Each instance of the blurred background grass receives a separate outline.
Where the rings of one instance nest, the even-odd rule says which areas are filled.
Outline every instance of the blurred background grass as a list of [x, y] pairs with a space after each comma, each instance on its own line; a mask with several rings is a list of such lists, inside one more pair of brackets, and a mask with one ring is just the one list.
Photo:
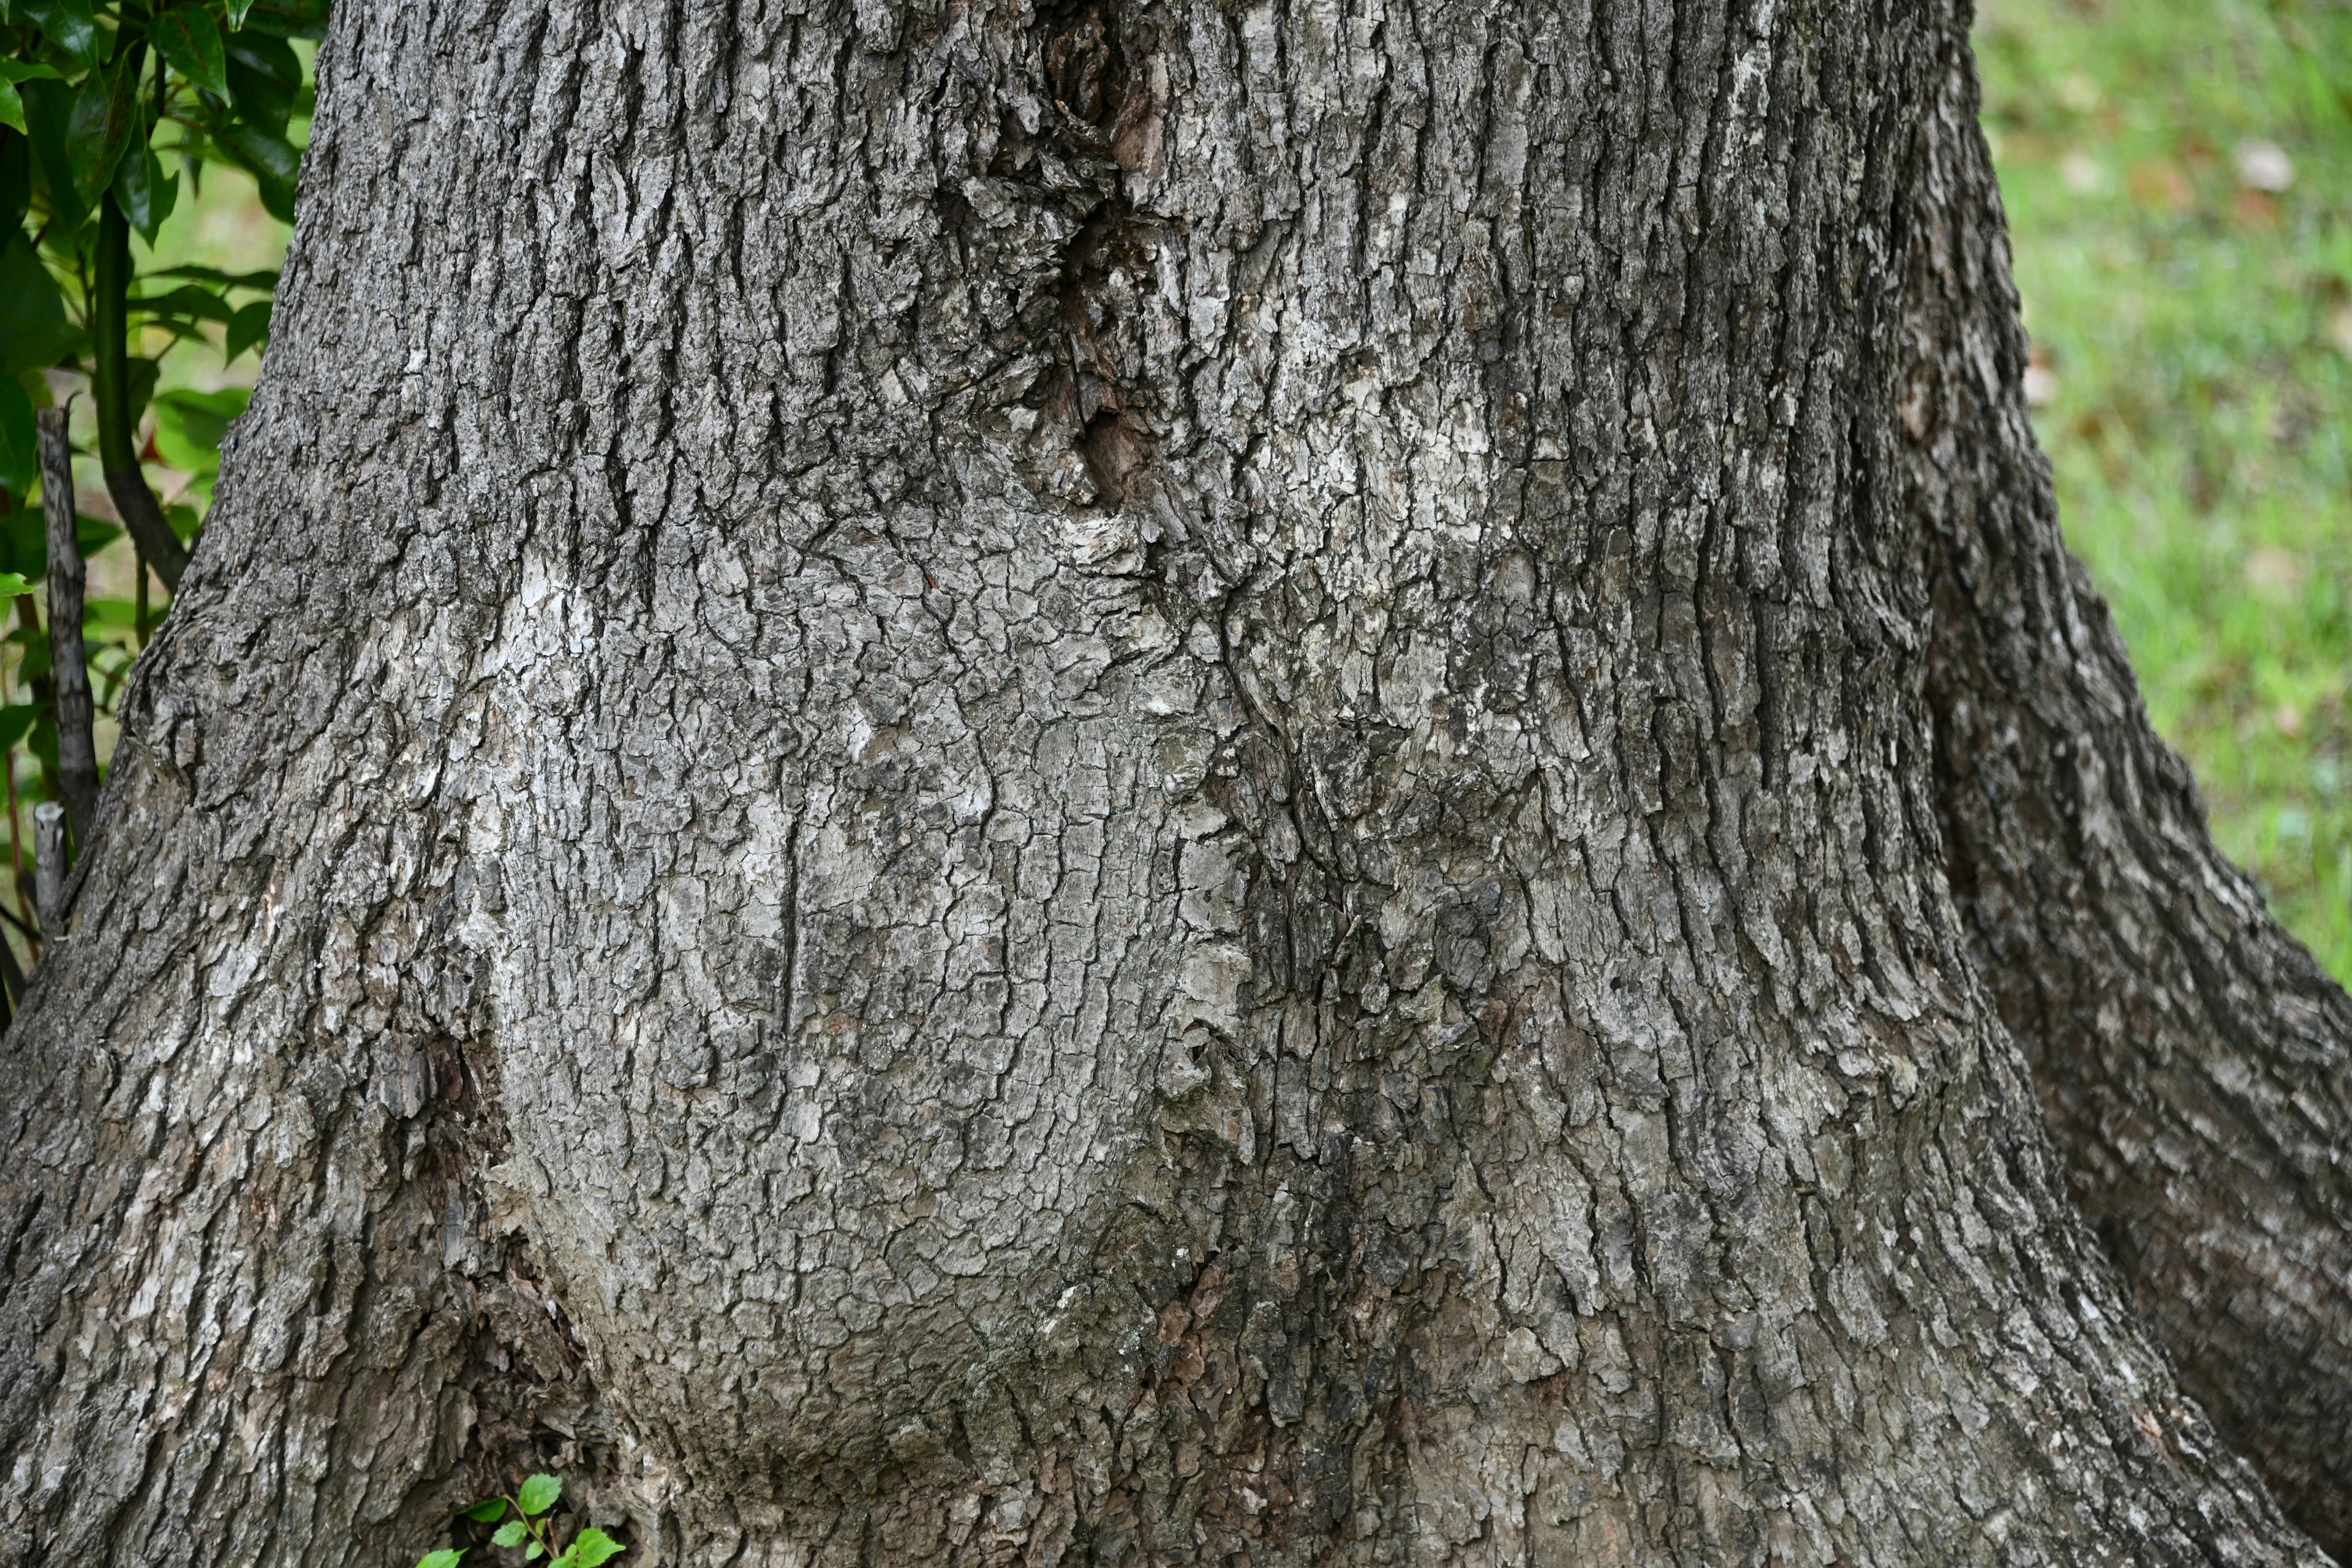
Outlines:
[[2277, 915], [2339, 979], [2352, 981], [2352, 5], [2341, 0], [1983, 0], [1976, 33], [1986, 124], [2000, 175], [2035, 365], [2027, 389], [2055, 476], [2063, 531], [2113, 607], [2156, 725], [2195, 768], [2221, 847], [2262, 882]]
[[[2036, 363], [2031, 388], [2068, 537], [2113, 606], [2157, 725], [2196, 769], [2220, 843], [2261, 880], [2282, 919], [2338, 977], [2352, 982], [2352, 0], [1984, 0], [1976, 34], [1988, 131], [2000, 173]], [[158, 237], [158, 265], [193, 260], [234, 270], [277, 265], [288, 234], [264, 213], [247, 179], [216, 169]], [[211, 386], [250, 379], [249, 360], [231, 371], [199, 353], [173, 356], [165, 384]]]

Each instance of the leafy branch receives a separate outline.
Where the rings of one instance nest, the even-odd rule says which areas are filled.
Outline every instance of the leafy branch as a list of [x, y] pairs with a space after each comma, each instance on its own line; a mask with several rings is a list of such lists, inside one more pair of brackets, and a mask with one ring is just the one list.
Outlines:
[[[65, 737], [68, 760], [60, 774], [58, 701], [79, 705], [68, 726], [87, 732], [89, 709], [108, 716], [156, 617], [149, 580], [174, 593], [209, 504], [222, 438], [247, 399], [243, 390], [157, 392], [163, 361], [177, 349], [216, 346], [225, 367], [267, 345], [276, 272], [135, 266], [133, 236], [152, 246], [185, 190], [193, 200], [207, 168], [234, 167], [250, 176], [271, 216], [290, 222], [300, 153], [294, 132], [314, 104], [301, 42], [323, 37], [330, 0], [0, 0], [0, 571], [34, 583], [47, 577], [53, 538], [87, 558], [127, 534], [138, 558], [132, 600], [93, 599], [75, 613], [59, 599], [79, 574], [63, 570], [48, 582], [47, 612], [29, 596], [0, 604], [0, 753], [17, 911], [28, 911], [16, 752], [20, 745], [36, 763], [32, 802], [94, 795], [79, 734]], [[120, 525], [76, 514], [75, 498], [44, 478], [36, 415], [72, 389], [61, 377], [83, 377], [90, 394], [86, 440]], [[0, 964], [0, 1022], [17, 988], [13, 962]], [[37, 490], [50, 508], [63, 504], [64, 532], [45, 526]], [[87, 812], [75, 811], [74, 841], [87, 838]], [[71, 492], [74, 450], [58, 469]]]
[[[489, 1543], [501, 1548], [524, 1547], [527, 1563], [548, 1558], [551, 1568], [596, 1568], [627, 1549], [593, 1526], [581, 1529], [569, 1545], [559, 1551], [551, 1511], [562, 1494], [562, 1480], [553, 1475], [537, 1473], [527, 1477], [516, 1494], [499, 1496], [478, 1502], [462, 1512], [478, 1524], [500, 1523]], [[470, 1548], [436, 1550], [421, 1559], [416, 1568], [456, 1568]]]

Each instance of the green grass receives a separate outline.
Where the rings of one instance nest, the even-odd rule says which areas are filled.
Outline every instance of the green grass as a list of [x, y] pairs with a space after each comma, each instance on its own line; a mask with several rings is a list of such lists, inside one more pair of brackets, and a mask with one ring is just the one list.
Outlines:
[[[2107, 0], [2104, 5], [1986, 0], [1976, 35], [1986, 108], [2037, 365], [2038, 431], [2053, 463], [2064, 532], [2113, 607], [2157, 727], [2195, 768], [2219, 843], [2263, 885], [2275, 913], [2339, 979], [2352, 980], [2352, 6], [2336, 0]], [[2292, 183], [2277, 185], [2283, 152]]]

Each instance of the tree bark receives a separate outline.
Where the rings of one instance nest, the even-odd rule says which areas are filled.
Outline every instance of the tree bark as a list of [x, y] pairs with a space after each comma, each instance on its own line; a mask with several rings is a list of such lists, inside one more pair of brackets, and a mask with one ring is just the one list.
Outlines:
[[[2256, 1461], [2284, 1509], [2340, 1560], [2352, 1560], [2352, 1002], [2268, 916], [2258, 890], [2213, 847], [2189, 772], [2149, 731], [2126, 657], [2105, 607], [2059, 539], [2048, 479], [2013, 398], [2000, 406], [1948, 352], [1934, 397], [1960, 415], [1927, 433], [1914, 492], [1935, 528], [1936, 626], [1928, 673], [1949, 881], [2000, 1013], [2032, 1065], [2074, 1190], [2193, 1393], [2233, 1447]], [[2014, 314], [2006, 276], [1986, 244], [1998, 232], [1989, 211], [1946, 230], [1940, 287], [1957, 301], [1981, 291], [2000, 322]], [[2013, 330], [1986, 343], [2013, 386], [2023, 347]], [[1985, 441], [1972, 433], [1996, 422], [2012, 427], [2008, 439]]]
[[6, 1042], [0, 1556], [34, 1563], [400, 1563], [450, 1540], [455, 1505], [551, 1464], [642, 1563], [2322, 1563], [2263, 1484], [2326, 1531], [2343, 1468], [2345, 1005], [2218, 856], [2056, 531], [2016, 386], [2022, 362], [1960, 12], [1945, 5], [1179, 5], [672, 7], [415, 0], [338, 11], [270, 359], [172, 616], [140, 666], [79, 892]]
[[66, 408], [41, 409], [37, 416], [43, 484], [52, 711], [59, 781], [77, 844], [88, 845], [94, 818], [100, 779], [93, 736], [94, 701], [88, 676], [83, 630], [86, 574], [80, 549]]

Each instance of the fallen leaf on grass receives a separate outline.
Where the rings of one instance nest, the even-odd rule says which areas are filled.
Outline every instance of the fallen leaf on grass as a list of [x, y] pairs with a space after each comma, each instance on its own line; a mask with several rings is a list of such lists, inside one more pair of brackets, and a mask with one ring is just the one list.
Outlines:
[[2279, 205], [2273, 197], [2259, 191], [2241, 190], [2234, 196], [2231, 205], [2231, 216], [2242, 226], [2252, 228], [2266, 228], [2275, 224], [2279, 216]]
[[2068, 152], [2061, 160], [2059, 172], [2063, 184], [2070, 193], [2079, 195], [2097, 195], [2105, 187], [2106, 177], [2105, 169], [2096, 160], [2078, 149]]
[[2238, 181], [2246, 190], [2265, 193], [2282, 193], [2292, 185], [2294, 176], [2293, 163], [2285, 152], [2273, 142], [2256, 140], [2241, 142], [2235, 150], [2234, 158]]
[[2059, 387], [2059, 379], [2040, 345], [2035, 343], [2029, 350], [2029, 363], [2022, 378], [2022, 389], [2029, 407], [2045, 407], [2055, 400]]
[[2260, 545], [2249, 552], [2242, 564], [2243, 574], [2250, 587], [2270, 597], [2279, 599], [2289, 598], [2300, 589], [2304, 575], [2303, 563], [2293, 553], [2273, 545]]
[[2127, 177], [2127, 187], [2134, 200], [2142, 206], [2163, 209], [2176, 215], [2187, 212], [2195, 205], [2195, 191], [2189, 178], [2179, 166], [2167, 158], [2134, 165]]

